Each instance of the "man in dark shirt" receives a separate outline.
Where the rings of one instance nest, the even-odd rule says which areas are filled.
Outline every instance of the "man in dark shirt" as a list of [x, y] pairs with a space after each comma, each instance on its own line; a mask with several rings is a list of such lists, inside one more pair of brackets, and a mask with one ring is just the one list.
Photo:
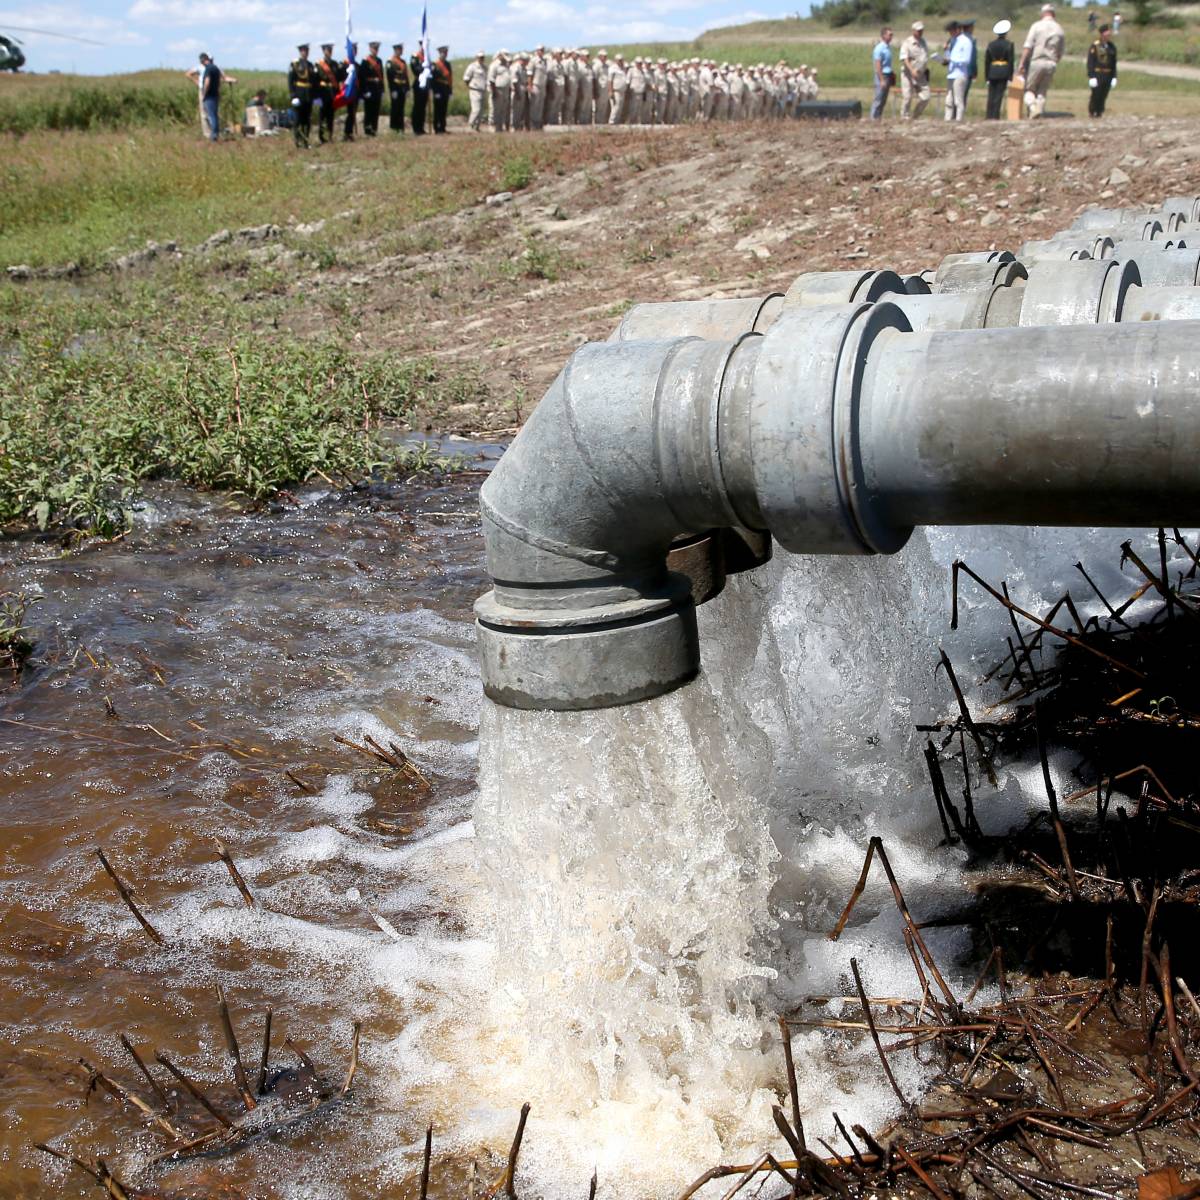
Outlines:
[[1007, 36], [1011, 29], [1011, 20], [1001, 20], [994, 25], [993, 32], [996, 36], [985, 50], [985, 78], [988, 86], [987, 109], [986, 115], [988, 119], [1000, 119], [1004, 100], [1009, 83], [1014, 76], [1015, 48]]
[[1087, 71], [1090, 89], [1089, 116], [1098, 118], [1104, 115], [1108, 94], [1111, 88], [1117, 86], [1117, 47], [1111, 40], [1111, 28], [1107, 23], [1099, 27], [1099, 38], [1090, 46], [1087, 59]]
[[309, 60], [309, 47], [306, 43], [298, 46], [298, 59], [291, 63], [288, 74], [288, 85], [293, 116], [293, 134], [296, 148], [308, 149], [310, 139], [312, 107], [318, 84], [317, 70]]
[[964, 107], [971, 87], [974, 81], [978, 76], [978, 46], [974, 35], [975, 23], [975, 18], [969, 18], [962, 21], [960, 30], [969, 38], [971, 45], [971, 54], [969, 68], [964, 91]]
[[200, 67], [199, 86], [201, 106], [207, 120], [209, 139], [213, 142], [218, 142], [220, 131], [219, 107], [222, 72], [208, 54], [202, 52], [199, 56]]
[[414, 135], [425, 135], [425, 121], [428, 103], [430, 78], [427, 73], [423, 48], [411, 57], [409, 64], [412, 77], [412, 93], [411, 122]]
[[409, 88], [409, 75], [403, 52], [404, 48], [402, 43], [393, 44], [393, 54], [389, 59], [385, 67], [390, 103], [389, 123], [392, 131], [402, 133], [404, 129], [404, 116]]
[[359, 64], [359, 84], [363, 105], [363, 131], [365, 136], [370, 137], [376, 136], [382, 102], [384, 82], [384, 73], [383, 64], [379, 56], [380, 42], [369, 42], [369, 54]]
[[431, 87], [433, 102], [433, 126], [435, 134], [445, 134], [448, 109], [453, 87], [453, 77], [452, 68], [448, 58], [448, 46], [439, 46], [438, 55], [432, 66]]
[[322, 44], [323, 57], [317, 65], [318, 85], [317, 93], [320, 104], [319, 137], [320, 144], [333, 139], [335, 106], [334, 101], [344, 76], [341, 66], [333, 59], [333, 43]]

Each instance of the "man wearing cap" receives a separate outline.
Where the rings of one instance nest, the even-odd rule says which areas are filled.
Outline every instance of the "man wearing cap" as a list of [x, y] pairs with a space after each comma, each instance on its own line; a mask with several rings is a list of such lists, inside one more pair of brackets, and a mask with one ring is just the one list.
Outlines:
[[530, 128], [539, 132], [544, 127], [546, 95], [549, 71], [549, 64], [545, 54], [545, 46], [539, 45], [535, 49], [528, 68], [529, 122]]
[[544, 125], [557, 125], [561, 123], [566, 75], [562, 49], [556, 47], [547, 63], [547, 77], [543, 119]]
[[590, 59], [590, 51], [584, 48], [577, 51], [576, 64], [577, 73], [576, 100], [574, 124], [587, 125], [592, 123], [595, 94], [595, 74]]
[[363, 131], [365, 136], [374, 137], [377, 133], [382, 102], [384, 83], [384, 67], [379, 55], [380, 42], [374, 41], [369, 43], [369, 52], [359, 65], [359, 75], [360, 87], [363, 104]]
[[497, 53], [489, 67], [487, 76], [489, 89], [492, 127], [497, 134], [509, 129], [510, 121], [512, 90], [512, 74], [509, 62], [509, 52], [502, 48]]
[[425, 125], [428, 108], [430, 76], [425, 59], [424, 47], [419, 47], [409, 59], [412, 99], [410, 114], [413, 135], [422, 136], [426, 133]]
[[924, 36], [924, 22], [917, 21], [912, 24], [910, 35], [902, 42], [899, 53], [901, 68], [902, 103], [901, 118], [906, 120], [920, 117], [930, 100], [929, 73], [929, 51]]
[[1095, 118], [1103, 117], [1109, 90], [1117, 85], [1117, 48], [1111, 40], [1111, 27], [1107, 24], [1101, 24], [1098, 31], [1098, 37], [1089, 49], [1087, 60], [1090, 93], [1089, 102], [1089, 116]]
[[511, 100], [510, 106], [511, 128], [516, 131], [526, 131], [530, 130], [529, 113], [529, 69], [530, 55], [523, 51], [516, 55], [512, 67]]
[[608, 124], [617, 125], [625, 122], [627, 102], [629, 72], [623, 56], [618, 53], [609, 69], [608, 76], [609, 98], [609, 113]]
[[1005, 95], [1014, 73], [1015, 59], [1015, 46], [1007, 37], [1012, 25], [1010, 20], [1000, 20], [993, 27], [994, 40], [987, 46], [985, 53], [985, 77], [988, 87], [986, 118], [992, 120], [1000, 119]]
[[484, 111], [488, 88], [488, 72], [485, 63], [485, 51], [479, 50], [472, 62], [465, 68], [462, 79], [468, 90], [470, 104], [469, 127], [478, 133], [484, 120]]
[[409, 71], [403, 53], [404, 48], [402, 43], [397, 43], [392, 46], [393, 54], [385, 65], [385, 71], [390, 103], [389, 124], [392, 131], [398, 133], [404, 133], [405, 108], [409, 89]]
[[453, 89], [453, 78], [452, 67], [448, 58], [448, 46], [438, 46], [437, 57], [432, 66], [430, 87], [433, 103], [433, 130], [435, 134], [445, 134], [448, 109]]
[[1041, 18], [1032, 24], [1024, 44], [1019, 73], [1025, 77], [1024, 102], [1031, 118], [1041, 117], [1044, 113], [1046, 96], [1052, 83], [1057, 66], [1065, 50], [1065, 32], [1055, 17], [1055, 5], [1046, 2], [1041, 8]]
[[320, 105], [319, 128], [319, 140], [322, 144], [333, 138], [334, 120], [334, 101], [340, 86], [345, 77], [344, 69], [333, 57], [333, 43], [324, 43], [322, 47], [323, 57], [317, 65], [318, 77], [317, 99]]
[[965, 119], [966, 99], [973, 48], [973, 41], [964, 31], [960, 22], [954, 22], [950, 29], [950, 39], [947, 51], [947, 86], [943, 118], [947, 121], [961, 121]]
[[309, 45], [305, 43], [298, 46], [298, 59], [290, 64], [288, 75], [288, 83], [291, 110], [293, 115], [293, 134], [296, 148], [309, 149], [313, 99], [318, 83], [316, 68], [309, 60]]
[[608, 59], [607, 51], [602, 49], [597, 52], [594, 68], [595, 86], [595, 105], [594, 120], [596, 125], [605, 125], [609, 123], [610, 107], [609, 76], [611, 68]]
[[564, 74], [563, 89], [563, 98], [560, 118], [560, 122], [565, 125], [571, 125], [574, 121], [578, 84], [578, 74], [577, 51], [573, 49], [569, 49], [564, 52], [563, 70]]
[[870, 112], [871, 120], [880, 120], [882, 116], [891, 89], [895, 80], [891, 43], [894, 36], [893, 29], [885, 26], [880, 33], [880, 40], [873, 49], [872, 58], [875, 86], [874, 98]]

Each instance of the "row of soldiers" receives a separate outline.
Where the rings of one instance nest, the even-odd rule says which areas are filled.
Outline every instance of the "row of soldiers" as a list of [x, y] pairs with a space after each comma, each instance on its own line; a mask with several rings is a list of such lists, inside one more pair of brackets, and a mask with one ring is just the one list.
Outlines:
[[743, 120], [789, 115], [799, 101], [816, 99], [819, 92], [817, 68], [733, 64], [695, 57], [678, 62], [617, 54], [610, 59], [606, 50], [597, 51], [594, 58], [588, 49], [547, 50], [540, 45], [531, 53], [500, 50], [486, 67], [482, 50], [462, 74], [471, 98], [469, 126], [477, 131], [489, 120], [494, 130], [539, 130], [548, 125], [589, 124], [677, 124], [696, 121]]
[[310, 47], [306, 43], [298, 46], [298, 58], [290, 64], [288, 78], [293, 132], [297, 146], [308, 148], [314, 111], [318, 114], [319, 140], [323, 143], [334, 137], [338, 100], [353, 64], [357, 76], [353, 99], [342, 101], [343, 139], [355, 140], [361, 103], [364, 135], [371, 138], [377, 134], [385, 92], [389, 99], [389, 125], [394, 132], [404, 132], [407, 101], [411, 90], [411, 125], [414, 134], [424, 135], [431, 105], [433, 133], [444, 134], [453, 85], [453, 73], [448, 46], [438, 47], [437, 57], [427, 64], [420, 50], [406, 61], [402, 42], [394, 45], [391, 57], [385, 61], [380, 58], [380, 42], [369, 42], [367, 55], [356, 61], [335, 59], [332, 43], [322, 44], [322, 58], [314, 63], [309, 59]]

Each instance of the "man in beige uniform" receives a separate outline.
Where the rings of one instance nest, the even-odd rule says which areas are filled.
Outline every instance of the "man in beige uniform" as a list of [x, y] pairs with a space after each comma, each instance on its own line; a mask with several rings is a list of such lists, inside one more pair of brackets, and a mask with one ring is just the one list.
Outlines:
[[610, 109], [609, 125], [625, 124], [627, 119], [629, 71], [622, 56], [618, 54], [608, 73]]
[[493, 130], [498, 133], [506, 131], [510, 126], [511, 84], [512, 80], [507, 50], [500, 50], [490, 65], [488, 71], [488, 80], [491, 108], [491, 117]]
[[563, 125], [571, 125], [574, 121], [578, 87], [578, 50], [570, 49], [565, 52], [563, 64], [564, 72], [563, 106], [560, 120]]
[[595, 89], [595, 78], [590, 59], [590, 52], [585, 48], [577, 51], [577, 76], [576, 105], [573, 123], [584, 125], [591, 124], [593, 120], [593, 109]]
[[626, 99], [626, 107], [625, 124], [639, 124], [642, 120], [642, 111], [647, 85], [643, 60], [639, 57], [635, 57], [630, 66], [627, 74], [628, 84]]
[[597, 52], [594, 66], [595, 88], [595, 111], [594, 120], [597, 125], [609, 124], [610, 106], [609, 79], [610, 66], [606, 49], [602, 49]]
[[1055, 18], [1055, 6], [1046, 2], [1041, 9], [1041, 18], [1032, 24], [1024, 44], [1022, 60], [1018, 73], [1025, 78], [1024, 102], [1030, 117], [1041, 117], [1044, 112], [1046, 95], [1052, 82], [1058, 64], [1065, 50], [1065, 32]]
[[511, 114], [512, 128], [516, 131], [528, 131], [530, 127], [529, 104], [529, 72], [530, 54], [524, 51], [517, 55], [512, 70], [511, 105]]
[[467, 66], [462, 77], [464, 83], [468, 88], [470, 104], [469, 126], [474, 131], [478, 132], [484, 120], [484, 106], [489, 88], [488, 71], [485, 65], [485, 54], [482, 50], [476, 53], [474, 61]]
[[531, 129], [538, 131], [543, 129], [548, 65], [545, 55], [545, 47], [538, 45], [529, 63], [529, 121]]
[[930, 100], [929, 73], [929, 51], [924, 36], [924, 24], [919, 20], [912, 24], [910, 36], [902, 42], [899, 53], [901, 69], [902, 101], [901, 119], [911, 119], [920, 117]]
[[561, 123], [564, 100], [564, 93], [566, 77], [566, 70], [563, 59], [563, 50], [555, 48], [547, 65], [547, 78], [544, 120], [544, 125], [557, 125]]

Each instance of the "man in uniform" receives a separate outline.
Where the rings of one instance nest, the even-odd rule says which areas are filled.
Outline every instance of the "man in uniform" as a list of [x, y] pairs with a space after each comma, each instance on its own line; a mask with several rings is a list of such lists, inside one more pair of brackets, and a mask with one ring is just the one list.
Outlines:
[[1014, 74], [1015, 48], [1007, 36], [1013, 25], [1010, 20], [1000, 20], [993, 27], [994, 39], [987, 47], [985, 53], [985, 77], [988, 87], [986, 118], [992, 120], [1000, 119], [1004, 100], [1008, 86]]
[[585, 125], [592, 124], [595, 95], [595, 74], [590, 59], [590, 51], [585, 48], [578, 50], [576, 63], [577, 71], [576, 102], [574, 124]]
[[544, 112], [544, 125], [561, 125], [565, 96], [566, 68], [563, 59], [563, 50], [556, 47], [547, 65], [547, 79]]
[[468, 90], [470, 104], [469, 127], [478, 133], [484, 120], [484, 110], [488, 89], [488, 73], [485, 63], [485, 52], [481, 50], [476, 53], [475, 60], [466, 67], [462, 79]]
[[1095, 118], [1103, 117], [1109, 90], [1117, 85], [1117, 48], [1111, 40], [1111, 29], [1107, 23], [1099, 26], [1098, 39], [1089, 48], [1087, 63], [1090, 93], [1089, 104], [1089, 116]]
[[318, 82], [316, 68], [309, 60], [309, 45], [305, 43], [298, 46], [298, 59], [289, 65], [288, 84], [293, 121], [293, 134], [296, 148], [309, 149], [313, 98]]
[[608, 125], [610, 108], [609, 81], [610, 65], [608, 61], [608, 55], [606, 49], [602, 49], [597, 52], [594, 66], [595, 96], [594, 123], [598, 125]]
[[642, 120], [642, 113], [647, 85], [644, 63], [640, 56], [635, 56], [628, 71], [628, 87], [626, 101], [627, 113], [624, 124], [640, 124]]
[[522, 51], [515, 58], [511, 74], [511, 97], [510, 108], [512, 129], [518, 131], [526, 131], [530, 130], [529, 113], [529, 72], [530, 56], [528, 52]]
[[508, 51], [501, 48], [497, 53], [488, 69], [488, 81], [490, 97], [492, 126], [495, 133], [500, 133], [509, 129], [512, 91], [512, 74], [510, 69]]
[[929, 102], [931, 94], [929, 84], [929, 49], [924, 37], [924, 22], [917, 21], [912, 24], [910, 36], [905, 39], [900, 48], [902, 99], [901, 118], [906, 120], [920, 117]]
[[412, 82], [411, 126], [414, 135], [421, 136], [425, 134], [425, 124], [428, 107], [430, 78], [425, 61], [423, 48], [410, 57], [409, 64]]
[[533, 130], [540, 131], [543, 127], [545, 119], [545, 109], [549, 67], [545, 54], [545, 46], [538, 45], [535, 49], [528, 68], [529, 78], [528, 84], [529, 100], [529, 125]]
[[[358, 102], [361, 94], [361, 88], [356, 86], [354, 98], [345, 104], [345, 117], [343, 127], [343, 141], [353, 141], [356, 135]], [[357, 71], [357, 43], [352, 43], [350, 47], [351, 57], [342, 61], [341, 66], [340, 79], [343, 86], [348, 78], [352, 65]]]
[[320, 104], [319, 135], [320, 144], [333, 139], [335, 109], [334, 101], [344, 76], [341, 66], [333, 59], [333, 43], [324, 43], [322, 47], [322, 58], [317, 65], [319, 85], [317, 91]]
[[623, 56], [618, 53], [608, 73], [609, 116], [607, 121], [611, 125], [618, 125], [624, 123], [627, 104], [628, 80], [629, 74]]
[[570, 49], [565, 52], [563, 64], [564, 70], [563, 102], [560, 118], [561, 124], [568, 125], [574, 123], [576, 101], [578, 89], [578, 73], [577, 50]]
[[385, 69], [390, 101], [390, 111], [389, 120], [391, 131], [400, 133], [404, 133], [404, 116], [409, 86], [409, 77], [408, 68], [403, 55], [403, 43], [393, 44], [393, 54], [387, 62]]
[[453, 78], [452, 67], [448, 58], [448, 46], [438, 46], [437, 57], [432, 65], [431, 89], [433, 104], [433, 128], [435, 134], [444, 134], [448, 131], [446, 126], [448, 109], [453, 89]]
[[1041, 8], [1041, 18], [1032, 24], [1024, 44], [1019, 73], [1025, 77], [1024, 103], [1031, 118], [1041, 117], [1044, 113], [1046, 96], [1051, 85], [1058, 64], [1065, 50], [1065, 32], [1055, 18], [1055, 5], [1046, 2]]
[[384, 67], [379, 55], [380, 42], [369, 42], [369, 52], [359, 65], [358, 80], [363, 103], [363, 132], [366, 137], [375, 137], [377, 133], [384, 88]]

